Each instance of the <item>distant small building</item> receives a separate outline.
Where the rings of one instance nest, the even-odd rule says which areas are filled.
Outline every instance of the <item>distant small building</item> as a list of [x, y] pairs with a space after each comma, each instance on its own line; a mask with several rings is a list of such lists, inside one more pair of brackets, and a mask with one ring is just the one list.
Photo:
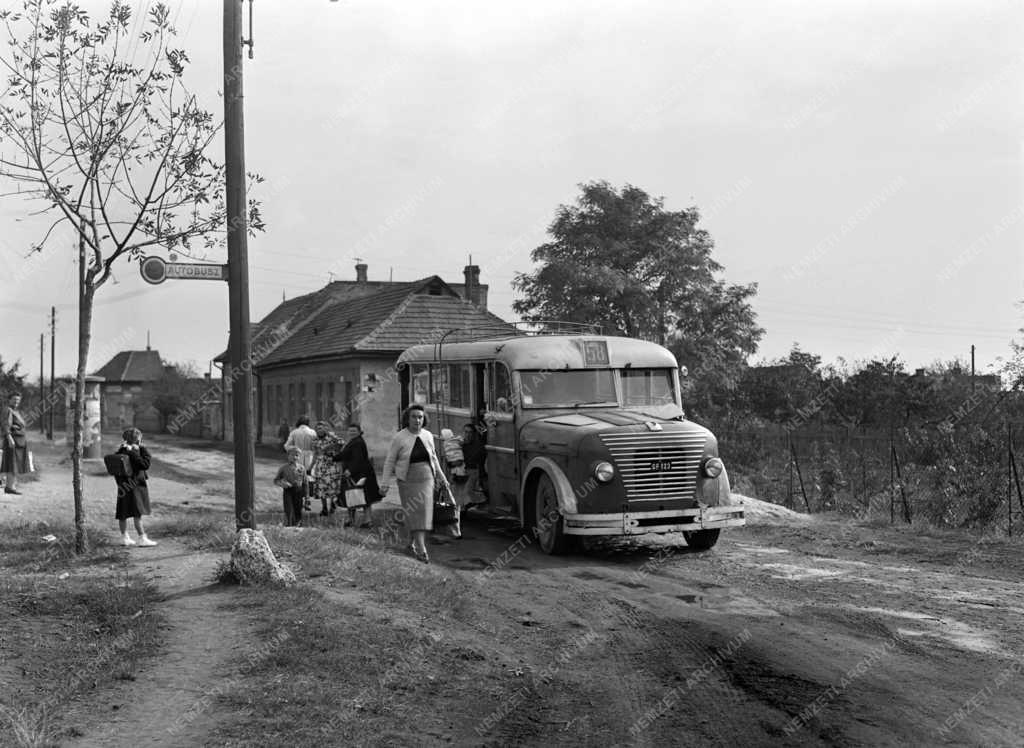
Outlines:
[[[487, 286], [479, 283], [479, 266], [465, 266], [463, 284], [448, 284], [436, 275], [411, 282], [368, 281], [366, 264], [356, 264], [356, 281], [334, 281], [317, 291], [283, 302], [254, 326], [252, 339], [256, 436], [260, 440], [273, 440], [282, 421], [292, 427], [299, 416], [330, 420], [340, 429], [353, 422], [362, 424], [369, 447], [379, 456], [397, 427], [400, 398], [398, 379], [394, 365], [399, 354], [412, 345], [435, 342], [448, 330], [456, 328], [503, 328], [509, 324], [486, 309]], [[214, 359], [222, 365], [223, 387], [227, 394], [222, 411], [226, 433], [231, 433], [231, 379], [224, 354]]]
[[148, 347], [143, 351], [121, 351], [92, 375], [105, 379], [100, 385], [102, 428], [106, 431], [119, 431], [134, 425], [141, 430], [155, 432], [160, 429], [160, 415], [152, 405], [153, 386], [163, 376], [164, 366], [159, 352]]

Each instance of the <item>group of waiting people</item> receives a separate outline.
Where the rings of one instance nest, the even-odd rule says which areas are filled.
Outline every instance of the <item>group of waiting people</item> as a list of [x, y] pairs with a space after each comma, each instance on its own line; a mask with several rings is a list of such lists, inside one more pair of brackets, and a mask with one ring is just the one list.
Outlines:
[[[286, 437], [283, 446], [289, 461], [279, 469], [273, 483], [283, 489], [283, 506], [286, 526], [301, 526], [304, 512], [312, 512], [311, 498], [319, 499], [322, 517], [332, 514], [339, 508], [347, 508], [349, 514], [345, 526], [355, 525], [358, 509], [364, 510], [360, 527], [372, 527], [372, 504], [376, 503], [387, 494], [387, 488], [379, 486], [359, 423], [347, 426], [347, 441], [334, 434], [330, 422], [320, 421], [311, 429], [308, 417], [299, 417], [295, 427]], [[356, 487], [361, 488], [365, 503], [359, 506], [347, 507], [345, 491]]]
[[[382, 480], [378, 482], [360, 426], [354, 423], [348, 427], [348, 441], [343, 441], [332, 432], [330, 423], [322, 420], [310, 429], [308, 417], [301, 417], [289, 433], [285, 427], [279, 433], [289, 460], [278, 472], [274, 482], [283, 489], [283, 503], [286, 526], [302, 525], [303, 510], [311, 512], [311, 498], [319, 499], [322, 516], [327, 516], [339, 508], [348, 508], [349, 516], [346, 526], [355, 525], [357, 509], [362, 508], [364, 515], [360, 527], [373, 527], [371, 506], [385, 496], [392, 481], [396, 482], [405, 518], [404, 522], [412, 537], [409, 551], [420, 560], [428, 564], [427, 536], [434, 531], [434, 501], [436, 488], [450, 491], [460, 512], [482, 501], [486, 477], [485, 468], [486, 425], [467, 423], [458, 437], [447, 429], [441, 430], [442, 446], [439, 453], [433, 434], [426, 428], [427, 416], [422, 405], [412, 404], [402, 414], [403, 428], [393, 437], [384, 462]], [[359, 507], [346, 507], [345, 491], [358, 484], [363, 488], [366, 504]], [[459, 538], [461, 534], [457, 524], [443, 528], [449, 536]]]

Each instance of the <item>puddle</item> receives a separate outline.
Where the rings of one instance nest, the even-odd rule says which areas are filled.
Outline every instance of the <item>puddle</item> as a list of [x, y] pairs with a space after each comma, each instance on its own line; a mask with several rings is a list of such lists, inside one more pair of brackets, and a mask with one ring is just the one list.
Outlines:
[[759, 564], [759, 567], [773, 570], [779, 573], [773, 576], [776, 578], [797, 581], [812, 579], [820, 579], [840, 576], [846, 572], [818, 568], [814, 568], [790, 564], [774, 563], [768, 563], [764, 564]]
[[931, 636], [942, 639], [969, 651], [992, 654], [1005, 655], [1004, 650], [995, 643], [984, 633], [954, 619], [937, 617], [919, 612], [872, 607], [853, 607], [854, 610], [924, 623], [929, 626], [931, 630], [908, 632], [912, 636]]
[[616, 581], [616, 584], [627, 588], [634, 589], [649, 589], [648, 585], [643, 584], [639, 583], [620, 581]]
[[787, 549], [775, 547], [750, 546], [739, 543], [734, 544], [748, 553], [767, 554], [787, 554], [791, 552]]
[[685, 594], [675, 596], [686, 604], [696, 605], [702, 609], [707, 609], [704, 596], [702, 595]]
[[594, 580], [598, 580], [605, 581], [604, 577], [593, 572], [587, 571], [580, 571], [573, 574], [574, 577], [581, 579]]

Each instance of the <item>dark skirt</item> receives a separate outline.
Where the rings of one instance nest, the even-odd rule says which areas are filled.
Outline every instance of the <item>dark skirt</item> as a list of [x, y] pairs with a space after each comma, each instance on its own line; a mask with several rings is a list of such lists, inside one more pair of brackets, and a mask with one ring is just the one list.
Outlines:
[[31, 471], [28, 456], [29, 452], [27, 446], [13, 446], [5, 444], [2, 451], [2, 459], [0, 459], [0, 472], [5, 473], [23, 474]]
[[118, 481], [118, 489], [115, 518], [119, 520], [138, 517], [150, 514], [150, 503], [148, 491], [148, 486], [138, 484], [131, 480], [126, 481]]

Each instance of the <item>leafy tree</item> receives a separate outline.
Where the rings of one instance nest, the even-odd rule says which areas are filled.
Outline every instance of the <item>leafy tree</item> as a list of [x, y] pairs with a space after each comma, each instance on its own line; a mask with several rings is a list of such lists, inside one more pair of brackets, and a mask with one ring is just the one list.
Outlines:
[[599, 324], [605, 332], [656, 341], [671, 349], [690, 371], [694, 386], [691, 392], [694, 401], [708, 407], [724, 391], [735, 386], [748, 356], [755, 351], [764, 330], [757, 326], [750, 300], [756, 292], [756, 285], [728, 285], [719, 276], [723, 268], [712, 258], [713, 240], [708, 232], [698, 227], [698, 209], [666, 211], [663, 198], [652, 198], [640, 188], [626, 184], [620, 191], [603, 180], [580, 185], [581, 193], [574, 205], [560, 205], [548, 230], [552, 240], [534, 249], [530, 257], [540, 266], [530, 273], [518, 273], [512, 284], [522, 296], [512, 307], [525, 320], [543, 324], [546, 319]]
[[[145, 253], [172, 250], [189, 255], [196, 242], [208, 247], [223, 237], [212, 232], [225, 227], [224, 169], [205, 154], [220, 126], [186, 89], [183, 78], [189, 59], [185, 50], [173, 46], [175, 34], [167, 4], [153, 4], [137, 38], [130, 31], [133, 11], [128, 3], [115, 0], [106, 15], [94, 20], [80, 5], [62, 0], [22, 0], [20, 11], [0, 10], [0, 19], [8, 33], [8, 51], [0, 56], [7, 86], [0, 90], [0, 175], [16, 183], [19, 196], [36, 201], [49, 221], [32, 251], [42, 251], [49, 244], [67, 245], [66, 230], [76, 246], [79, 275], [79, 345], [74, 419], [73, 476], [77, 551], [87, 550], [81, 469], [82, 443], [81, 424], [94, 295], [109, 280], [116, 261], [137, 259]], [[249, 203], [250, 228], [262, 228], [257, 205]]]
[[149, 395], [139, 401], [138, 408], [145, 409], [151, 406], [159, 413], [162, 431], [166, 430], [168, 421], [195, 401], [202, 391], [202, 385], [196, 381], [199, 377], [198, 369], [191, 363], [165, 363], [161, 377], [153, 383]]
[[5, 365], [2, 356], [0, 356], [0, 398], [5, 398], [11, 393], [23, 390], [27, 374], [19, 374], [20, 361], [16, 361], [10, 365]]
[[830, 398], [835, 390], [827, 390], [820, 356], [802, 351], [795, 342], [787, 357], [773, 360], [746, 369], [737, 394], [740, 406], [746, 408], [752, 413], [765, 420], [777, 423], [823, 419], [829, 412]]

